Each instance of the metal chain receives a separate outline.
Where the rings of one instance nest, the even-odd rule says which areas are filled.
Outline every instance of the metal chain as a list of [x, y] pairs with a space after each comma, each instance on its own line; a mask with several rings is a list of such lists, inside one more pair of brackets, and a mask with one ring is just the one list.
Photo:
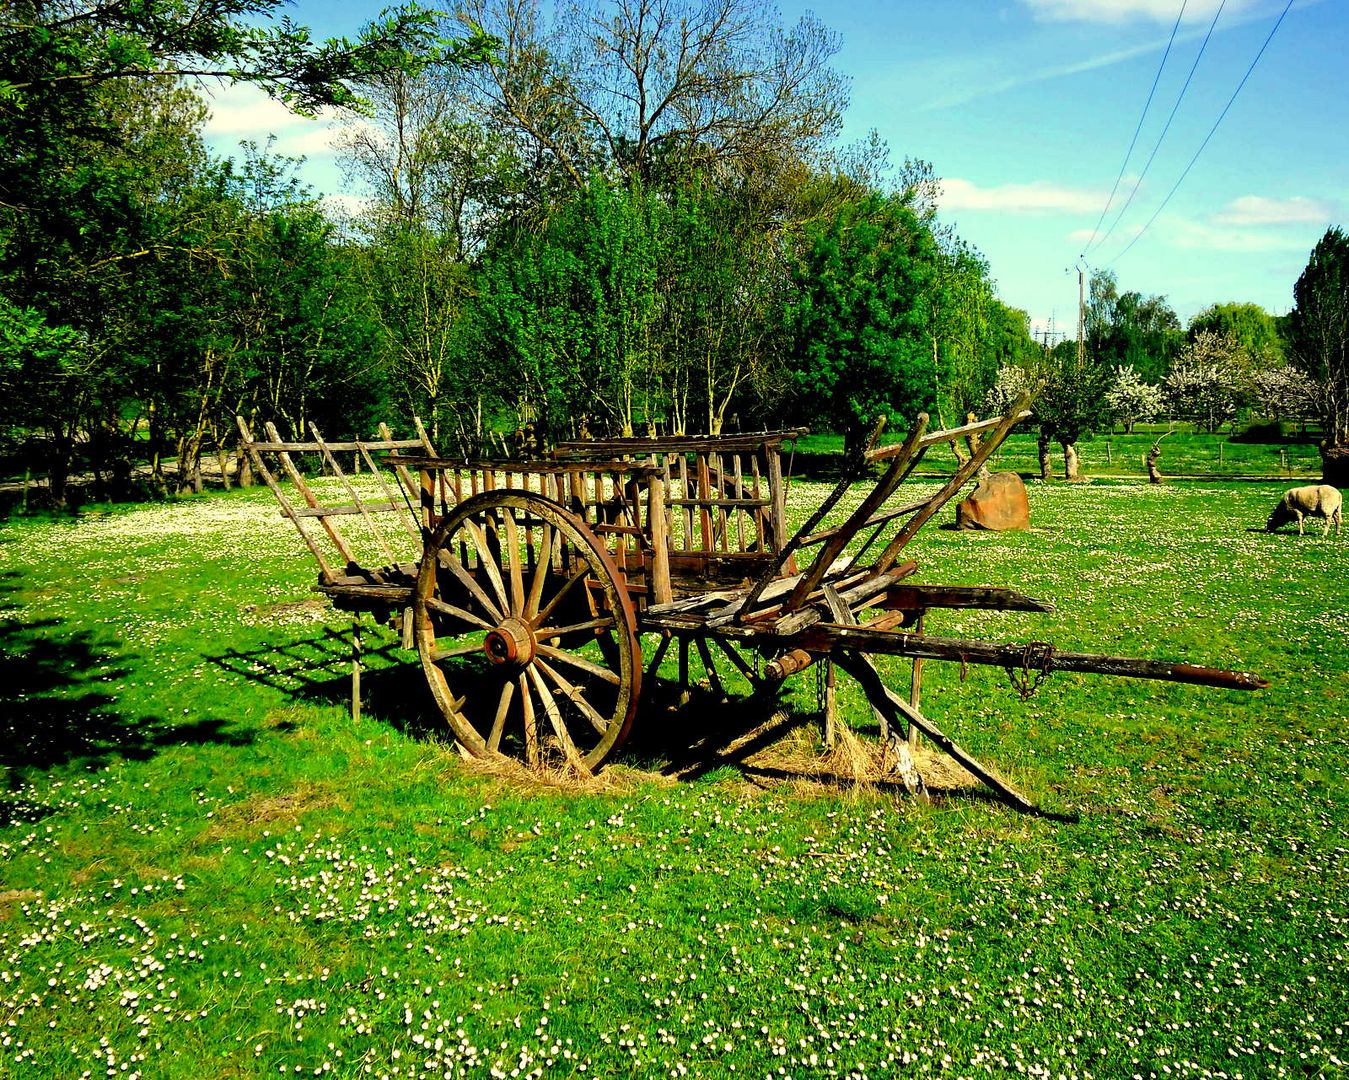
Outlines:
[[1023, 701], [1029, 700], [1052, 672], [1054, 646], [1046, 642], [1035, 641], [1027, 643], [1018, 654], [1014, 647], [1009, 647], [1003, 665], [1013, 689], [1017, 691]]

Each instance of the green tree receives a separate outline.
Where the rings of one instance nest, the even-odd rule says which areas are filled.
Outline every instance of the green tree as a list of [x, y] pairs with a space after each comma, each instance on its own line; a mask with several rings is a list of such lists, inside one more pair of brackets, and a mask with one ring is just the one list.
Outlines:
[[930, 347], [926, 290], [930, 287], [938, 255], [931, 234], [899, 198], [873, 195], [839, 209], [832, 219], [807, 226], [803, 250], [794, 268], [796, 296], [786, 309], [793, 340], [791, 377], [795, 394], [795, 411], [801, 418], [844, 433], [846, 448], [855, 450], [873, 421], [882, 415], [906, 425], [915, 413], [934, 406], [936, 386]]
[[1284, 344], [1274, 317], [1258, 305], [1251, 303], [1232, 303], [1214, 304], [1193, 317], [1188, 325], [1188, 335], [1191, 342], [1203, 331], [1230, 335], [1254, 362], [1255, 371], [1280, 366], [1284, 357]]
[[1090, 275], [1085, 323], [1086, 344], [1090, 354], [1108, 367], [1131, 366], [1145, 381], [1158, 382], [1164, 376], [1185, 339], [1178, 318], [1162, 296], [1146, 297], [1136, 291], [1120, 292], [1115, 275], [1111, 271], [1096, 270]]
[[646, 194], [640, 185], [629, 188], [596, 177], [575, 197], [561, 206], [539, 233], [524, 229], [505, 231], [484, 261], [480, 300], [476, 306], [492, 377], [521, 422], [534, 422], [546, 439], [568, 433], [583, 416], [596, 419], [598, 429], [632, 433], [642, 390], [657, 359], [654, 334], [659, 305], [655, 279], [668, 211], [664, 201]]
[[1293, 361], [1317, 384], [1324, 435], [1322, 451], [1324, 482], [1343, 488], [1349, 487], [1349, 236], [1339, 227], [1330, 227], [1317, 244], [1294, 288], [1294, 307], [1289, 317]]

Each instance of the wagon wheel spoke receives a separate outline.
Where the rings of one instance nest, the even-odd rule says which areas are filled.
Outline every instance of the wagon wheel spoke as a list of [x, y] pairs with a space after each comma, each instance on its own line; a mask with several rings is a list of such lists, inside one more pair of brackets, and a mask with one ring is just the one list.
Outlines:
[[569, 634], [615, 626], [614, 619], [609, 616], [603, 616], [562, 627], [553, 627], [535, 633], [536, 639], [540, 641], [547, 641]]
[[[438, 553], [439, 566], [449, 572], [463, 589], [480, 605], [489, 619], [493, 620], [492, 625], [505, 618], [506, 612], [493, 601], [457, 559], [451, 553], [441, 549]], [[428, 604], [436, 597], [428, 595], [427, 600]]]
[[439, 663], [449, 659], [481, 653], [483, 649], [483, 643], [480, 636], [475, 640], [470, 640], [455, 646], [433, 649], [430, 654], [434, 662]]
[[471, 520], [464, 521], [465, 531], [472, 541], [478, 556], [478, 566], [483, 570], [491, 585], [503, 612], [511, 609], [498, 563], [498, 555], [492, 551], [484, 529]]
[[511, 602], [510, 613], [523, 617], [525, 609], [525, 596], [523, 580], [522, 559], [519, 531], [515, 517], [509, 509], [505, 509], [502, 514], [504, 519], [507, 542], [507, 555]]
[[[642, 671], [635, 612], [607, 550], [580, 518], [549, 500], [522, 491], [494, 490], [470, 498], [451, 509], [427, 543], [414, 594], [414, 631], [430, 691], [460, 745], [472, 756], [517, 759], [532, 768], [564, 763], [584, 771], [597, 769], [626, 738], [635, 712]], [[532, 552], [532, 531], [538, 528], [538, 544]]]
[[503, 685], [496, 711], [486, 742], [487, 748], [493, 752], [499, 751], [500, 746], [516, 685], [514, 681], [508, 679]]
[[551, 569], [552, 547], [555, 530], [545, 522], [542, 527], [542, 534], [535, 569], [531, 579], [529, 591], [524, 610], [525, 619], [534, 620], [539, 614], [539, 607], [545, 582]]
[[538, 665], [534, 665], [527, 671], [534, 684], [560, 748], [568, 765], [584, 767], [583, 761], [569, 732], [556, 700], [539, 669]]
[[592, 706], [585, 696], [585, 691], [569, 681], [559, 672], [544, 661], [538, 660], [536, 667], [552, 681], [586, 718], [597, 733], [603, 734], [609, 726], [609, 721]]
[[617, 685], [620, 680], [619, 675], [606, 668], [572, 652], [540, 644], [538, 648], [539, 654], [559, 662], [569, 664], [601, 680]]
[[481, 628], [490, 630], [498, 623], [489, 621], [476, 613], [445, 601], [437, 597], [428, 597], [427, 606], [436, 612], [454, 617]]
[[522, 672], [518, 678], [522, 709], [525, 746], [525, 762], [531, 769], [539, 766], [539, 746], [536, 716], [528, 685], [528, 676]]

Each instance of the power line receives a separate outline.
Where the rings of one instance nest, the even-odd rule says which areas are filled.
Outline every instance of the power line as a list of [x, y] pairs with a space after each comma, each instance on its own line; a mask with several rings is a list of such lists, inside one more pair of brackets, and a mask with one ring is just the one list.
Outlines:
[[1097, 246], [1103, 245], [1115, 229], [1140, 189], [1141, 185], [1165, 138], [1184, 98], [1225, 6], [1226, 0], [1222, 0], [1217, 9], [1195, 59], [1162, 130], [1143, 169], [1139, 175], [1126, 201], [1111, 223], [1110, 227], [1097, 243]]
[[1168, 58], [1187, 5], [1188, 0], [1182, 0], [1179, 12], [1132, 138], [1109, 196], [1093, 229], [1093, 233], [1084, 247], [1083, 252], [1090, 248], [1095, 240], [1101, 224], [1109, 210], [1123, 177], [1129, 161], [1137, 142]]
[[1155, 221], [1183, 182], [1211, 139], [1249, 78], [1292, 5], [1293, 0], [1287, 0], [1286, 5], [1237, 86], [1203, 141], [1175, 184], [1149, 220], [1122, 251], [1111, 262], [1117, 261], [1125, 255]]

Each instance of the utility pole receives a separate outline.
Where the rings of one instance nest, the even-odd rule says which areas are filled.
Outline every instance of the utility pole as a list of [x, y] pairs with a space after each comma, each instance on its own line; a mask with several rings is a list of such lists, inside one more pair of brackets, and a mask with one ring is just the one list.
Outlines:
[[1085, 292], [1084, 288], [1085, 268], [1080, 261], [1077, 267], [1079, 282], [1079, 296], [1077, 346], [1077, 363], [1080, 369], [1085, 363]]

